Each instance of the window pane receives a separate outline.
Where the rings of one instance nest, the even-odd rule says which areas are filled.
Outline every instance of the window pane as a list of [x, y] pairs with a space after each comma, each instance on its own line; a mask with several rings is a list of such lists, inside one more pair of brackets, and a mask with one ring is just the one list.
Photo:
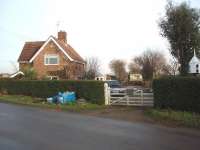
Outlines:
[[49, 64], [58, 64], [58, 59], [56, 58], [49, 58]]
[[45, 64], [48, 65], [53, 65], [51, 64], [57, 65], [59, 62], [59, 56], [54, 55], [56, 56], [48, 55], [46, 55], [45, 58]]
[[48, 58], [45, 59], [45, 64], [48, 64]]

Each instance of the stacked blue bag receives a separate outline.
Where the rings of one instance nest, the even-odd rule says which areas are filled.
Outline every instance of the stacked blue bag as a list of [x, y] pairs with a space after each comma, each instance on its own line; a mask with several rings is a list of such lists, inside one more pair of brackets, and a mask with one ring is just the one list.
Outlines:
[[60, 92], [57, 94], [58, 95], [48, 98], [47, 97], [47, 101], [50, 103], [59, 103], [64, 104], [72, 102], [75, 102], [76, 99], [75, 92], [62, 92], [64, 93]]

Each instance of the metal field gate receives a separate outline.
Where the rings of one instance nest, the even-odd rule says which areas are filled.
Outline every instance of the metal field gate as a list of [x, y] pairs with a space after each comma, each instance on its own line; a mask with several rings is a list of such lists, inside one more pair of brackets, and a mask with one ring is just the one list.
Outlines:
[[140, 89], [136, 89], [118, 88], [110, 88], [106, 83], [105, 85], [105, 104], [108, 105], [119, 105], [136, 106], [153, 106], [153, 92], [145, 92], [144, 90]]

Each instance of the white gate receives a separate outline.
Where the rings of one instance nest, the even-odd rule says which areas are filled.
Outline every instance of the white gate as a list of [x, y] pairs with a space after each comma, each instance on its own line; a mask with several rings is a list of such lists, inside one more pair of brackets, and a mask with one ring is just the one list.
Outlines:
[[132, 93], [128, 93], [126, 88], [113, 88], [113, 89], [107, 86], [109, 85], [105, 84], [105, 105], [120, 105], [137, 106], [153, 106], [153, 93], [151, 92], [143, 92], [143, 90], [131, 90], [133, 91]]

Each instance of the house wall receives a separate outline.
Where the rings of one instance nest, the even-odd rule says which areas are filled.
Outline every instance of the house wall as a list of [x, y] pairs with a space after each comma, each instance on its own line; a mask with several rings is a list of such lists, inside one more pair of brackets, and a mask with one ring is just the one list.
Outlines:
[[141, 74], [130, 74], [129, 77], [129, 81], [142, 81], [143, 79]]
[[[62, 79], [73, 79], [74, 80], [82, 78], [84, 71], [84, 65], [80, 63], [71, 62], [57, 46], [52, 42], [52, 41], [48, 43], [44, 48], [33, 61], [33, 64], [31, 65], [32, 64], [28, 64], [33, 67], [37, 73], [38, 78], [40, 79], [45, 77], [46, 76], [53, 76], [51, 75], [58, 76]], [[48, 54], [55, 54], [59, 56], [59, 64], [57, 65], [45, 65], [44, 60], [45, 62], [45, 55], [47, 55]], [[21, 64], [20, 67], [21, 70], [29, 65], [27, 64]], [[63, 72], [64, 72], [65, 72], [64, 76], [66, 76], [63, 78]], [[61, 74], [62, 71], [62, 76]]]

